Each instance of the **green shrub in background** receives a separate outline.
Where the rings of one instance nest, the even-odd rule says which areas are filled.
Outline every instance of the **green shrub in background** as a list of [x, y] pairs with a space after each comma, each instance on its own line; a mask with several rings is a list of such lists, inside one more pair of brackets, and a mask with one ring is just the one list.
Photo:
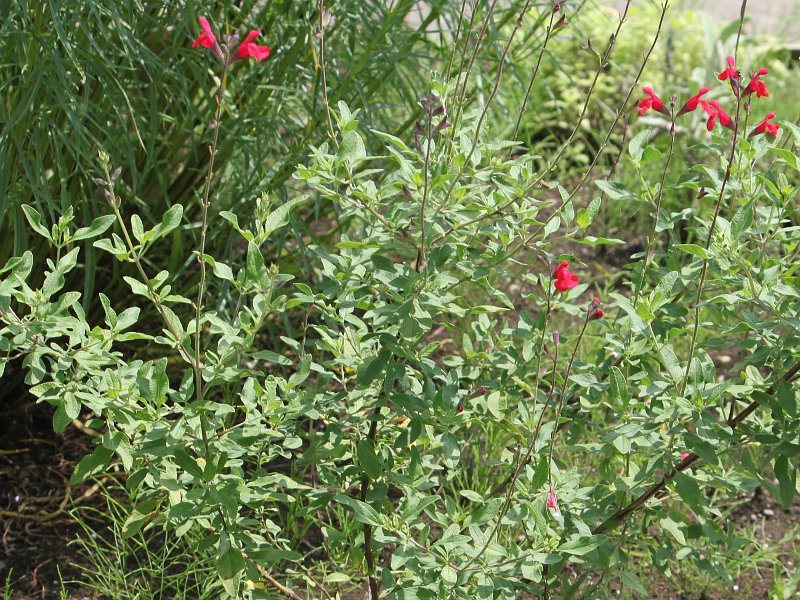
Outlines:
[[[45, 240], [52, 259], [36, 279], [32, 251], [11, 259], [0, 272], [0, 366], [21, 359], [32, 394], [54, 406], [57, 431], [89, 414], [88, 425], [101, 433], [95, 450], [78, 465], [74, 481], [103, 471], [112, 459], [123, 464], [134, 503], [120, 535], [134, 538], [165, 527], [213, 567], [228, 596], [269, 597], [276, 583], [309, 598], [366, 589], [372, 597], [439, 598], [594, 597], [616, 584], [647, 594], [633, 560], [646, 552], [651, 569], [671, 574], [680, 560], [724, 582], [738, 566], [724, 551], [749, 545], [722, 520], [732, 497], [763, 484], [788, 507], [795, 497], [798, 424], [797, 235], [796, 178], [800, 130], [783, 120], [779, 137], [750, 135], [765, 105], [755, 99], [746, 126], [742, 95], [717, 82], [712, 91], [730, 113], [732, 128], [706, 132], [702, 105], [677, 121], [703, 143], [703, 163], [685, 165], [671, 146], [662, 152], [639, 130], [624, 152], [638, 183], [597, 181], [608, 202], [647, 207], [647, 248], [625, 276], [630, 286], [602, 292], [590, 269], [580, 265], [581, 248], [619, 244], [592, 225], [603, 203], [599, 196], [583, 208], [576, 200], [591, 188], [591, 168], [560, 182], [553, 175], [579, 133], [581, 110], [563, 145], [539, 157], [496, 139], [490, 125], [508, 51], [503, 50], [483, 105], [472, 105], [474, 66], [428, 83], [409, 132], [371, 127], [344, 102], [324, 107], [330, 139], [314, 145], [282, 200], [259, 197], [250, 215], [227, 209], [224, 184], [198, 188], [200, 230], [233, 237], [234, 254], [201, 242], [178, 255], [178, 264], [200, 265], [193, 279], [162, 268], [158, 243], [182, 227], [184, 206], [177, 203], [148, 224], [126, 192], [126, 169], [104, 153], [94, 174], [108, 209], [83, 229], [74, 224], [68, 211], [54, 231], [35, 206], [24, 209], [28, 225]], [[68, 289], [69, 274], [81, 271], [77, 239], [123, 263], [132, 299], [114, 302], [100, 294], [103, 316], [86, 316], [79, 293]], [[257, 79], [264, 64], [219, 64], [209, 50], [192, 56], [219, 74], [217, 117], [209, 100], [202, 138], [215, 158], [230, 143], [231, 106], [239, 102], [238, 78]], [[282, 228], [314, 203], [328, 216], [327, 237], [283, 236]], [[699, 201], [676, 211], [663, 203], [667, 189], [694, 194]], [[629, 114], [633, 80], [612, 104], [617, 119]], [[735, 369], [723, 370], [713, 360], [721, 349], [736, 355]], [[553, 27], [563, 8], [556, 2], [539, 15]], [[264, 259], [278, 239], [290, 261]], [[605, 72], [614, 44], [604, 48], [593, 79]], [[494, 21], [488, 8], [474, 19], [476, 31]], [[456, 47], [468, 58], [474, 48], [466, 35]], [[143, 321], [137, 298], [159, 321]]]
[[[557, 147], [570, 131], [577, 112], [594, 77], [598, 61], [597, 48], [602, 48], [617, 27], [620, 15], [618, 9], [602, 4], [580, 1], [571, 11], [568, 25], [556, 31], [541, 61], [542, 81], [534, 90], [528, 105], [536, 109], [526, 111], [519, 126], [518, 139], [535, 151]], [[662, 42], [655, 47], [640, 79], [642, 83], [664, 91], [664, 96], [691, 94], [714, 77], [737, 33], [738, 23], [722, 24], [685, 3], [671, 7], [662, 27]], [[614, 118], [617, 99], [625, 93], [650, 45], [659, 21], [660, 5], [653, 2], [634, 3], [628, 9], [626, 30], [618, 40], [608, 68], [595, 87], [595, 102], [587, 116], [562, 168], [565, 174], [572, 165], [584, 166], [590, 162], [600, 146], [605, 132]], [[800, 78], [799, 69], [790, 69], [788, 51], [781, 50], [776, 39], [763, 36], [742, 39], [741, 54], [754, 64], [762, 64], [774, 74], [771, 97], [762, 101], [766, 109], [793, 119], [798, 116], [795, 104], [795, 90]], [[520, 42], [509, 68], [509, 77], [513, 82], [503, 87], [501, 100], [508, 108], [507, 112], [497, 111], [497, 127], [510, 138], [530, 73], [539, 57], [539, 46]], [[623, 129], [620, 125], [602, 162], [606, 166], [612, 163], [622, 142]], [[531, 13], [526, 22], [529, 30], [536, 32], [540, 42], [544, 35], [539, 17]], [[686, 153], [685, 160], [690, 163], [698, 158], [684, 147], [694, 144], [693, 139], [678, 150]], [[681, 132], [692, 138], [699, 122], [698, 118]]]

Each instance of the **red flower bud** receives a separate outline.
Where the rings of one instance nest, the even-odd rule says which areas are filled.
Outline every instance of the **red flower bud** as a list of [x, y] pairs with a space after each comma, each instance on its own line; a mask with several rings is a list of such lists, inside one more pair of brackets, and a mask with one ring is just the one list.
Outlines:
[[553, 511], [556, 516], [560, 515], [560, 512], [558, 504], [558, 500], [556, 494], [554, 490], [551, 485], [546, 505], [547, 509], [553, 509]]

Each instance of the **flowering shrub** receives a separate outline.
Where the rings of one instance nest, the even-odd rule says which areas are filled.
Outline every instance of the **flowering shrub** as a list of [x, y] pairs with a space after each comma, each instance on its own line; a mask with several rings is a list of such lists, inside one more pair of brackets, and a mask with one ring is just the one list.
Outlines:
[[[217, 105], [210, 132], [211, 161], [203, 193], [196, 283], [174, 280], [167, 271], [151, 273], [148, 257], [156, 242], [180, 226], [184, 208], [174, 204], [150, 230], [117, 190], [121, 171], [102, 153], [98, 180], [111, 212], [76, 230], [70, 213], [49, 228], [34, 207], [24, 209], [28, 222], [55, 250], [40, 287], [31, 287], [32, 253], [23, 253], [0, 270], [0, 366], [21, 357], [32, 394], [53, 406], [56, 432], [90, 412], [99, 444], [77, 467], [74, 481], [102, 472], [112, 459], [121, 462], [137, 504], [124, 528], [128, 536], [151, 526], [204, 532], [198, 550], [208, 555], [228, 596], [266, 597], [265, 583], [292, 571], [313, 597], [338, 584], [364, 585], [373, 598], [515, 598], [524, 593], [584, 598], [593, 594], [592, 570], [646, 594], [632, 567], [631, 545], [643, 546], [655, 567], [669, 573], [672, 559], [689, 560], [720, 577], [729, 577], [719, 548], [742, 543], [718, 518], [726, 496], [762, 483], [789, 506], [796, 489], [798, 347], [796, 274], [785, 254], [797, 252], [795, 190], [798, 156], [776, 144], [785, 127], [800, 142], [800, 129], [766, 119], [748, 131], [749, 104], [768, 94], [759, 69], [745, 86], [732, 58], [719, 80], [729, 81], [735, 107], [728, 114], [705, 87], [681, 106], [647, 88], [638, 112], [656, 111], [670, 122], [671, 147], [666, 157], [648, 144], [649, 130], [636, 134], [626, 154], [635, 168], [663, 159], [662, 179], [631, 190], [618, 182], [597, 181], [608, 202], [640, 202], [654, 212], [646, 250], [635, 262], [626, 287], [594, 295], [591, 269], [581, 265], [581, 248], [621, 242], [591, 233], [601, 198], [581, 205], [575, 188], [548, 179], [556, 158], [511, 151], [515, 144], [494, 142], [483, 126], [488, 108], [463, 110], [463, 74], [447, 81], [436, 76], [419, 104], [419, 124], [412, 140], [373, 130], [381, 150], [368, 154], [358, 114], [341, 101], [331, 113], [332, 139], [311, 151], [294, 177], [300, 193], [278, 204], [265, 195], [254, 201], [254, 216], [213, 211], [212, 177], [219, 136], [224, 134], [224, 86], [232, 64], [242, 58], [267, 59], [271, 49], [254, 43], [260, 32], [218, 39], [211, 23], [201, 18], [202, 32], [193, 43], [219, 58]], [[102, 294], [103, 321], [83, 312], [79, 293], [64, 289], [66, 275], [79, 268], [79, 239], [136, 268], [126, 284], [160, 318], [157, 331], [139, 327], [139, 306], [114, 307]], [[294, 212], [309, 218], [311, 200], [331, 205], [336, 219], [328, 243], [287, 242], [285, 251], [303, 255], [304, 270], [290, 272], [261, 251]], [[708, 114], [709, 160], [668, 181], [678, 117], [701, 108]], [[244, 255], [240, 263], [208, 254], [204, 241], [208, 227], [229, 227]], [[666, 186], [697, 196], [698, 203], [674, 214], [661, 211]], [[336, 568], [321, 581], [306, 571], [319, 550]], [[712, 353], [736, 348], [737, 369], [720, 373]], [[292, 532], [313, 530], [319, 545], [308, 555]], [[138, 360], [133, 349], [146, 345], [159, 358]]]

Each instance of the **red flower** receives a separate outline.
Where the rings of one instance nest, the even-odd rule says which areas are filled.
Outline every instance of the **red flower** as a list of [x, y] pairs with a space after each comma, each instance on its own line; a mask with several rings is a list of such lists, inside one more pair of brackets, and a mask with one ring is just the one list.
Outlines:
[[766, 133], [772, 136], [776, 136], [780, 127], [779, 124], [768, 122], [776, 116], [774, 113], [768, 113], [764, 119], [752, 130], [748, 136], [748, 138], [761, 134]]
[[681, 458], [682, 461], [689, 457], [691, 453], [685, 452], [683, 453], [682, 453], [680, 458]]
[[464, 409], [464, 408], [463, 404], [458, 404], [457, 408], [457, 412], [460, 413], [462, 413]]
[[239, 45], [236, 54], [236, 59], [243, 59], [251, 57], [258, 59], [256, 61], [262, 61], [269, 57], [271, 52], [269, 46], [264, 45], [260, 45], [253, 43], [256, 38], [260, 36], [260, 31], [256, 30], [251, 30], [248, 34], [246, 40]]
[[203, 33], [198, 38], [193, 41], [192, 46], [194, 48], [200, 46], [211, 49], [215, 49], [217, 46], [217, 39], [211, 28], [210, 24], [207, 18], [200, 16], [199, 20]]
[[668, 116], [670, 115], [663, 102], [652, 90], [650, 87], [643, 87], [643, 92], [650, 97], [641, 100], [638, 105], [639, 107], [639, 115], [643, 115], [651, 108]]
[[716, 125], [716, 121], [719, 120], [720, 124], [731, 129], [733, 129], [732, 121], [729, 115], [721, 107], [717, 101], [713, 100], [706, 101], [700, 100], [699, 104], [709, 116], [707, 127], [708, 131], [712, 131]]
[[556, 291], [565, 292], [577, 286], [579, 281], [578, 276], [573, 274], [569, 271], [569, 261], [562, 261], [556, 268], [554, 272], [555, 285]]
[[597, 308], [590, 316], [589, 319], [592, 320], [596, 320], [600, 319], [604, 316], [604, 312], [601, 308]]
[[547, 509], [554, 509], [554, 514], [558, 516], [560, 513], [557, 496], [554, 490], [551, 485], [546, 505]]
[[743, 92], [743, 96], [746, 96], [752, 93], [756, 94], [757, 98], [766, 97], [770, 95], [764, 82], [759, 79], [768, 73], [768, 69], [761, 67], [751, 79], [749, 83]]
[[735, 60], [733, 56], [728, 56], [727, 59], [728, 67], [724, 70], [718, 75], [718, 79], [722, 81], [730, 79], [732, 81], [740, 77], [739, 72], [736, 68], [735, 64]]
[[679, 111], [676, 116], [679, 116], [686, 113], [694, 111], [698, 106], [702, 102], [701, 97], [709, 91], [711, 91], [706, 87], [702, 87], [697, 94], [688, 99], [681, 109]]

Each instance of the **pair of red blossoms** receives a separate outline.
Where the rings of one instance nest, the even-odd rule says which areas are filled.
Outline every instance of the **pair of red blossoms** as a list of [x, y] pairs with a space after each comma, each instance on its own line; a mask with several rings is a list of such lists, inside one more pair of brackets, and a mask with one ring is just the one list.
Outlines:
[[[565, 292], [577, 286], [579, 282], [578, 276], [569, 271], [569, 261], [562, 261], [555, 269], [553, 275], [555, 289], [560, 292]], [[589, 316], [589, 320], [594, 320], [602, 318], [605, 312], [600, 308], [600, 299], [595, 296], [587, 309]]]
[[[741, 100], [755, 93], [756, 98], [766, 97], [770, 95], [761, 77], [768, 75], [768, 69], [760, 68], [751, 78], [747, 85], [743, 87], [741, 73], [736, 69], [734, 56], [727, 56], [728, 67], [717, 76], [720, 81], [728, 80], [736, 97]], [[685, 103], [675, 117], [694, 111], [699, 105], [708, 115], [707, 130], [712, 132], [718, 120], [722, 126], [734, 130], [733, 121], [730, 116], [720, 105], [716, 100], [703, 100], [702, 96], [711, 90], [707, 87], [703, 87]], [[655, 94], [651, 88], [643, 86], [643, 90], [648, 97], [641, 100], [638, 105], [640, 115], [645, 114], [650, 108], [671, 118], [670, 113], [662, 99]], [[769, 112], [764, 119], [749, 133], [748, 137], [766, 133], [773, 136], [777, 135], [780, 126], [776, 123], [769, 122], [777, 115]]]
[[[259, 30], [251, 30], [248, 34], [244, 42], [239, 45], [233, 57], [231, 62], [252, 57], [259, 61], [264, 60], [270, 56], [271, 51], [269, 46], [256, 44], [254, 40], [262, 34]], [[200, 24], [203, 31], [198, 38], [193, 41], [192, 47], [195, 48], [199, 46], [210, 49], [224, 62], [225, 60], [225, 54], [216, 37], [207, 18], [203, 17], [199, 17]], [[238, 40], [237, 36], [233, 36], [231, 45], [235, 45]]]

